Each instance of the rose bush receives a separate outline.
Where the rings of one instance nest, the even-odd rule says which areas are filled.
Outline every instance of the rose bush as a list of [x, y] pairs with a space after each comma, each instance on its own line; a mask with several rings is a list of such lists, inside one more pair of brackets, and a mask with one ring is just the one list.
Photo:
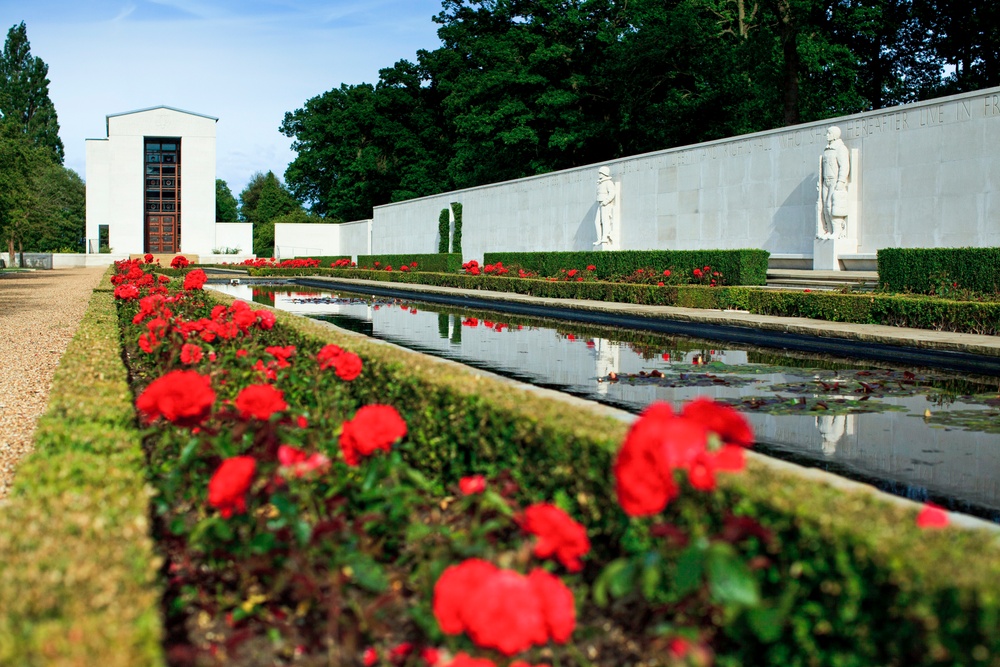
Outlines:
[[[634, 518], [637, 533], [616, 547], [617, 559], [593, 559], [587, 525], [576, 518], [572, 498], [540, 499], [506, 472], [453, 479], [462, 493], [457, 498], [408, 462], [418, 457], [406, 419], [390, 402], [361, 402], [350, 387], [366, 368], [361, 356], [335, 345], [322, 345], [277, 327], [273, 313], [237, 301], [228, 306], [216, 304], [192, 281], [176, 291], [145, 271], [141, 262], [121, 262], [114, 279], [127, 356], [136, 386], [136, 408], [150, 428], [146, 440], [151, 479], [158, 489], [153, 508], [169, 580], [166, 614], [187, 630], [172, 634], [168, 651], [177, 665], [209, 662], [222, 653], [237, 656], [244, 645], [271, 652], [270, 662], [285, 664], [305, 655], [341, 663], [386, 659], [393, 663], [543, 664], [543, 654], [572, 662], [574, 638], [584, 617], [589, 635], [608, 622], [625, 628], [635, 619], [619, 616], [613, 604], [645, 601], [660, 630], [627, 640], [653, 656], [685, 643], [685, 654], [709, 655], [720, 607], [736, 615], [758, 604], [760, 563], [749, 565], [742, 546], [768, 539], [767, 533], [743, 517], [718, 528], [678, 515], [668, 523], [659, 516], [690, 492], [712, 494], [717, 473], [739, 470], [753, 434], [739, 414], [708, 401], [694, 401], [677, 413], [665, 405], [654, 405], [634, 423], [611, 469], [622, 509]], [[680, 585], [676, 562], [696, 563]], [[484, 321], [482, 325], [498, 331], [507, 325]], [[680, 653], [666, 661], [683, 665]]]

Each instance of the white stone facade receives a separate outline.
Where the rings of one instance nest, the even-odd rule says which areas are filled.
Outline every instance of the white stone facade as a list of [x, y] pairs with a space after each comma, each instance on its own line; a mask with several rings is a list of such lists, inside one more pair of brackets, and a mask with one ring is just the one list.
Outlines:
[[[114, 253], [141, 253], [147, 251], [144, 240], [145, 210], [145, 139], [150, 138], [174, 138], [180, 143], [180, 252], [209, 256], [218, 245], [215, 215], [216, 142], [216, 118], [163, 106], [107, 116], [107, 138], [86, 140], [86, 232], [89, 250], [96, 252], [100, 225], [108, 225], [109, 245]], [[252, 253], [251, 241], [245, 239], [246, 232], [240, 229], [236, 236], [245, 253]]]
[[599, 166], [608, 165], [620, 197], [619, 249], [711, 249], [760, 248], [770, 251], [774, 265], [813, 266], [816, 230], [818, 170], [829, 126], [838, 126], [858, 168], [851, 181], [856, 206], [849, 223], [850, 247], [822, 259], [825, 268], [870, 268], [878, 249], [888, 247], [1000, 247], [1000, 87], [637, 156], [615, 161], [375, 207], [370, 241], [357, 234], [323, 249], [323, 254], [436, 253], [438, 214], [453, 202], [463, 203], [463, 257], [482, 259], [484, 252], [595, 250], [595, 188]]

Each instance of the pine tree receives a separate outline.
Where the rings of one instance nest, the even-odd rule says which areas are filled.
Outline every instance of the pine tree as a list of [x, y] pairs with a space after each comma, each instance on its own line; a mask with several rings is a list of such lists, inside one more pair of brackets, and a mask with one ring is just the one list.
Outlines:
[[11, 28], [8, 32], [3, 51], [0, 55], [0, 115], [6, 120], [13, 120], [22, 131], [35, 145], [51, 149], [60, 164], [64, 161], [64, 147], [59, 135], [59, 126], [55, 108], [49, 96], [48, 65], [39, 58], [31, 56], [25, 23], [21, 23]]

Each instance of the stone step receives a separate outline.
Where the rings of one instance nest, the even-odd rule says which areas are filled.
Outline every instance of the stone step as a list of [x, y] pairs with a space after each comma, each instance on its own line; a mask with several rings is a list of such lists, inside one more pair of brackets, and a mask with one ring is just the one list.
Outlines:
[[878, 279], [877, 272], [869, 271], [826, 271], [779, 269], [772, 269], [767, 271], [767, 287], [775, 289], [787, 289], [836, 291], [848, 288], [854, 291], [871, 291], [876, 288]]

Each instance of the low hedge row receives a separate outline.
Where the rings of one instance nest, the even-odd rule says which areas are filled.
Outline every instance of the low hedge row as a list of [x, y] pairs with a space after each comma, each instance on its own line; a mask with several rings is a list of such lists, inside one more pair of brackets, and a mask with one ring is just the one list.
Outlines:
[[313, 255], [308, 255], [304, 256], [297, 256], [293, 259], [314, 259], [319, 261], [321, 267], [329, 267], [334, 262], [345, 259], [348, 260], [352, 260], [352, 255], [321, 256]]
[[[915, 508], [885, 501], [865, 492], [851, 493], [802, 476], [786, 468], [753, 461], [744, 474], [721, 477], [722, 499], [699, 506], [699, 512], [729, 512], [753, 516], [775, 535], [775, 547], [766, 554], [782, 575], [765, 585], [778, 622], [767, 642], [741, 619], [727, 624], [726, 639], [717, 644], [719, 665], [755, 664], [814, 665], [988, 665], [1000, 654], [1000, 597], [1000, 547], [994, 534], [984, 531], [922, 531], [914, 526]], [[507, 384], [462, 371], [431, 358], [341, 333], [306, 319], [279, 312], [278, 323], [306, 336], [341, 345], [363, 356], [366, 371], [349, 386], [358, 401], [390, 403], [400, 411], [419, 446], [419, 460], [410, 461], [438, 484], [453, 484], [464, 474], [509, 471], [520, 486], [545, 499], [561, 495], [575, 503], [574, 514], [585, 518], [595, 545], [612, 544], [631, 527], [615, 503], [610, 464], [627, 425], [560, 402], [513, 390]]]
[[462, 258], [460, 253], [435, 253], [433, 254], [397, 254], [359, 255], [357, 261], [358, 268], [375, 269], [377, 263], [380, 268], [391, 266], [397, 269], [401, 266], [417, 262], [417, 270], [449, 273], [461, 271]]
[[962, 289], [981, 293], [994, 294], [1000, 292], [1000, 248], [884, 248], [877, 251], [877, 264], [880, 288], [896, 292], [934, 293], [940, 288], [948, 289], [954, 285]]
[[155, 581], [158, 564], [148, 532], [148, 495], [144, 473], [145, 463], [119, 344], [116, 312], [107, 276], [91, 297], [89, 307], [57, 370], [47, 410], [37, 427], [34, 452], [20, 464], [10, 496], [0, 513], [0, 665], [101, 665], [105, 667], [163, 664], [159, 605], [161, 593]]
[[559, 298], [710, 309], [740, 309], [755, 314], [866, 324], [875, 324], [988, 335], [1000, 335], [1000, 303], [960, 301], [905, 295], [865, 294], [846, 294], [822, 291], [806, 292], [791, 290], [763, 290], [750, 287], [715, 287], [675, 285], [658, 286], [630, 283], [553, 281], [500, 276], [474, 276], [430, 273], [408, 274], [395, 271], [251, 269], [249, 275], [284, 277], [310, 275], [494, 291], [529, 295], [546, 298]]
[[561, 252], [504, 252], [484, 253], [484, 264], [502, 263], [509, 266], [515, 266], [534, 272], [543, 277], [558, 276], [561, 270], [584, 269], [590, 265], [595, 266], [595, 274], [599, 279], [630, 274], [639, 269], [669, 270], [688, 272], [695, 268], [708, 266], [722, 274], [722, 283], [729, 285], [765, 285], [769, 252], [757, 249], [740, 249], [735, 250], [709, 250], [687, 251], [678, 250], [618, 251], [607, 252], [593, 251]]

